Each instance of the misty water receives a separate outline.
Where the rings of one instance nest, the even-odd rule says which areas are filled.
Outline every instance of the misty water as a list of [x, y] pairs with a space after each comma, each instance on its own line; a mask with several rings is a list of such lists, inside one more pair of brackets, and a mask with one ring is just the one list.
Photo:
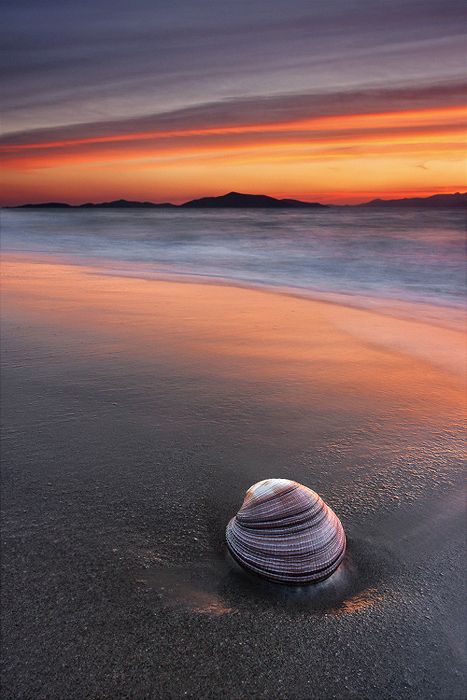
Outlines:
[[466, 256], [465, 215], [464, 210], [380, 209], [331, 208], [326, 210], [291, 211], [249, 210], [86, 210], [3, 210], [1, 231], [3, 250], [59, 255], [61, 260], [109, 267], [119, 274], [154, 277], [193, 276], [228, 281], [247, 286], [262, 286], [283, 288], [307, 295], [346, 295], [348, 299], [396, 300], [427, 303], [458, 309], [464, 305], [466, 290], [465, 261]]

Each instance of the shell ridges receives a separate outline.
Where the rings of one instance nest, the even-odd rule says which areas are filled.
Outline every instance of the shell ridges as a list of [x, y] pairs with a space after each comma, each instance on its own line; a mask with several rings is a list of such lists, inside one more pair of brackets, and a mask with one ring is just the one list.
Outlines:
[[344, 557], [346, 545], [346, 537], [340, 520], [317, 493], [297, 482], [285, 479], [266, 479], [255, 484], [248, 490], [239, 512], [228, 523], [226, 531], [226, 541], [231, 554], [243, 567], [269, 580], [285, 584], [304, 585], [325, 579], [335, 571]]

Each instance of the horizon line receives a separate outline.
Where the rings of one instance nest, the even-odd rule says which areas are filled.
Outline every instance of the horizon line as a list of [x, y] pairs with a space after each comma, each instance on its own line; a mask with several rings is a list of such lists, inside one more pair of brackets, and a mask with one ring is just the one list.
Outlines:
[[414, 199], [426, 200], [438, 196], [450, 196], [467, 194], [467, 191], [459, 191], [453, 192], [438, 192], [428, 195], [385, 198], [385, 196], [376, 196], [371, 199], [356, 203], [347, 203], [339, 204], [329, 203], [323, 204], [317, 200], [307, 200], [297, 199], [293, 197], [277, 197], [263, 193], [248, 193], [236, 191], [229, 191], [219, 195], [206, 195], [187, 200], [177, 204], [167, 201], [160, 201], [127, 199], [124, 197], [100, 201], [94, 201], [86, 200], [80, 203], [71, 203], [54, 199], [38, 202], [26, 202], [15, 204], [0, 204], [0, 208], [5, 209], [52, 205], [59, 205], [72, 208], [79, 208], [87, 205], [96, 206], [121, 202], [140, 204], [147, 204], [151, 206], [167, 206], [180, 208], [192, 202], [196, 202], [206, 199], [219, 199], [227, 196], [231, 194], [254, 197], [266, 197], [276, 201], [286, 201], [299, 202], [306, 205], [320, 205], [324, 207], [351, 207], [360, 206], [377, 201], [389, 202], [396, 201], [404, 201]]

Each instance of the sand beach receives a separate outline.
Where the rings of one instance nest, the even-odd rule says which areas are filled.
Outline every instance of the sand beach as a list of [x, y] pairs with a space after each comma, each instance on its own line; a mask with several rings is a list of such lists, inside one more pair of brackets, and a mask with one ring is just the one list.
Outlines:
[[[2, 552], [3, 697], [8, 698], [462, 698], [464, 694], [463, 599], [464, 506], [462, 485], [464, 400], [462, 366], [465, 338], [459, 325], [415, 321], [384, 313], [226, 285], [130, 278], [45, 256], [6, 254], [3, 263], [2, 401], [3, 405]], [[340, 571], [319, 587], [293, 590], [260, 581], [241, 572], [225, 553], [224, 530], [252, 483], [268, 477], [292, 478], [316, 490], [338, 514], [348, 535], [348, 552]]]

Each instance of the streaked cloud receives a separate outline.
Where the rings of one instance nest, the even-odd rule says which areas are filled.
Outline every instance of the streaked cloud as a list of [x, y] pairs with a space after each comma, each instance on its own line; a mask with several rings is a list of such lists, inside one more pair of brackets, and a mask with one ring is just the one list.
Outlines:
[[[2, 48], [4, 134], [0, 141], [8, 202], [32, 198], [34, 176], [53, 198], [61, 198], [60, 191], [75, 200], [90, 197], [91, 190], [125, 196], [137, 185], [146, 199], [186, 198], [211, 192], [213, 182], [223, 189], [277, 190], [276, 178], [266, 168], [282, 167], [281, 194], [296, 195], [300, 174], [309, 184], [299, 192], [314, 196], [318, 178], [332, 199], [341, 186], [344, 200], [372, 187], [394, 187], [395, 177], [375, 179], [374, 161], [381, 158], [381, 168], [399, 168], [400, 180], [407, 187], [443, 188], [458, 185], [465, 118], [465, 49], [463, 41], [464, 6], [457, 0], [331, 0], [324, 4], [305, 1], [239, 0], [235, 3], [175, 0], [139, 0], [131, 5], [121, 0], [84, 0], [80, 2], [18, 0], [5, 6]], [[332, 187], [331, 173], [342, 173], [339, 183]], [[75, 176], [77, 170], [88, 173], [88, 179]], [[419, 165], [430, 161], [429, 171]]]

